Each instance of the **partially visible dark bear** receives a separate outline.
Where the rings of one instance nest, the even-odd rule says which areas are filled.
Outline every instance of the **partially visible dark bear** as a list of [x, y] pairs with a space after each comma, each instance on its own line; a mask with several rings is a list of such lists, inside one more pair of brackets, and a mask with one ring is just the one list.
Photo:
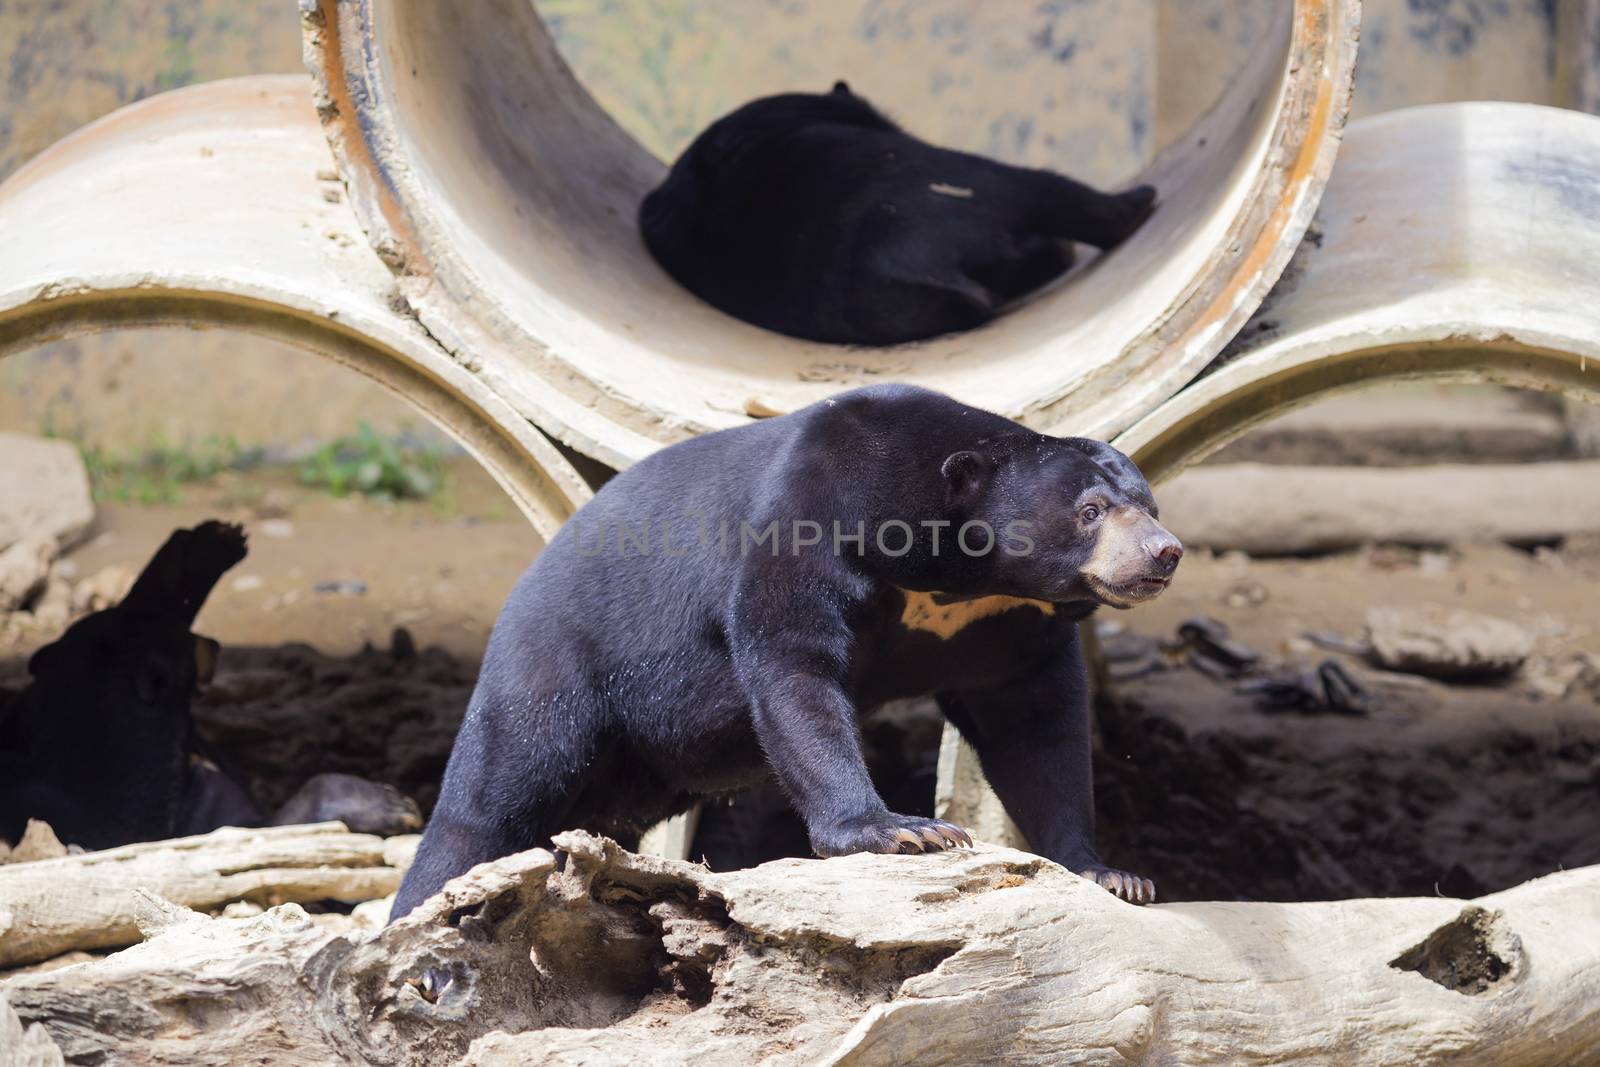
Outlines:
[[[243, 781], [194, 731], [191, 695], [212, 677], [221, 650], [216, 641], [190, 632], [194, 619], [219, 578], [246, 555], [246, 538], [240, 526], [210, 521], [174, 532], [151, 559], [119, 605], [83, 618], [29, 660], [32, 683], [0, 717], [0, 839], [17, 842], [30, 818], [47, 821], [61, 841], [91, 849], [206, 832], [225, 825], [257, 826], [269, 821]], [[415, 804], [389, 787], [345, 774], [314, 775], [271, 822], [342, 820], [354, 829], [389, 834], [414, 829], [422, 822]]]
[[78, 620], [55, 642], [38, 650], [28, 664], [33, 681], [0, 725], [0, 837], [16, 841], [29, 817], [47, 821], [62, 841], [94, 849], [199, 831], [189, 813], [236, 822], [260, 822], [260, 813], [247, 791], [198, 748], [189, 711], [191, 694], [212, 676], [220, 649], [216, 642], [189, 630], [217, 579], [246, 555], [245, 537], [239, 527], [212, 521], [173, 533], [148, 563], [121, 604]]
[[703, 797], [726, 795], [774, 774], [806, 823], [812, 848], [821, 855], [942, 849], [969, 840], [955, 825], [890, 812], [871, 783], [861, 753], [857, 713], [889, 699], [930, 694], [974, 747], [1008, 811], [1036, 850], [1134, 901], [1154, 895], [1149, 881], [1106, 868], [1094, 849], [1086, 682], [1075, 625], [1098, 605], [1129, 607], [1165, 589], [1183, 549], [1159, 523], [1147, 483], [1127, 457], [1099, 441], [1051, 437], [921, 388], [880, 386], [843, 394], [786, 416], [699, 437], [658, 452], [618, 475], [562, 529], [515, 587], [494, 629], [478, 683], [445, 772], [441, 795], [391, 914], [397, 918], [474, 864], [548, 842], [562, 828], [585, 828], [632, 844], [643, 829]]
[[1022, 168], [927, 144], [901, 130], [840, 81], [829, 94], [786, 94], [755, 100], [717, 121], [694, 141], [640, 208], [640, 227], [646, 246], [668, 273], [702, 300], [746, 322], [798, 338], [846, 344], [891, 345], [973, 328], [990, 320], [1000, 308], [1063, 274], [1073, 261], [1072, 241], [1108, 249], [1125, 239], [1151, 213], [1157, 190], [1147, 185], [1110, 195], [1049, 171]]

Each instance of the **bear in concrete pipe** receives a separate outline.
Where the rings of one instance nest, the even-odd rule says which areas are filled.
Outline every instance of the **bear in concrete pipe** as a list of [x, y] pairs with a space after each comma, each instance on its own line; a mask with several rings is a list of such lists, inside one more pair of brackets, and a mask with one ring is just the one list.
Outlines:
[[1088, 692], [1075, 624], [1100, 606], [1128, 608], [1165, 590], [1183, 552], [1160, 522], [1148, 485], [1129, 458], [1097, 440], [1052, 437], [925, 389], [887, 384], [845, 393], [782, 417], [705, 435], [662, 450], [615, 477], [561, 530], [514, 588], [492, 633], [478, 683], [446, 769], [439, 801], [392, 911], [394, 920], [476, 864], [542, 844], [562, 829], [582, 827], [634, 846], [643, 829], [694, 804], [775, 776], [805, 824], [816, 854], [932, 851], [971, 843], [961, 827], [889, 811], [868, 776], [860, 748], [858, 714], [889, 699], [929, 695], [976, 750], [987, 777], [1033, 849], [1136, 903], [1154, 899], [1149, 880], [1106, 867], [1094, 847]]
[[1110, 194], [1047, 170], [1018, 167], [927, 143], [907, 134], [841, 81], [828, 94], [785, 94], [754, 100], [714, 123], [685, 150], [663, 182], [640, 204], [639, 225], [645, 244], [667, 273], [702, 300], [737, 318], [789, 336], [840, 344], [891, 345], [974, 328], [992, 319], [1000, 309], [1064, 274], [1073, 263], [1075, 242], [1110, 249], [1132, 234], [1155, 208], [1156, 190], [1147, 184]]

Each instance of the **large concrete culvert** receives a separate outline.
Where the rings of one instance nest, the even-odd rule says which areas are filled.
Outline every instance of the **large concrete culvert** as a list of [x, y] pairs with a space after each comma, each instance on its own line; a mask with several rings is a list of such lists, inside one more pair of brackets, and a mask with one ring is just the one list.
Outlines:
[[1279, 284], [1214, 367], [1116, 439], [1156, 485], [1260, 424], [1329, 395], [1398, 380], [1481, 382], [1548, 391], [1600, 404], [1600, 340], [1593, 325], [1600, 285], [1592, 260], [1600, 243], [1600, 118], [1574, 111], [1519, 103], [1463, 102], [1401, 109], [1351, 123], [1338, 167], [1316, 214], [1317, 241], [1304, 243]]
[[[311, 85], [302, 74], [231, 79], [162, 94], [107, 115], [44, 151], [0, 187], [0, 358], [61, 336], [114, 328], [173, 325], [235, 329], [270, 336], [327, 357], [381, 383], [458, 441], [492, 474], [545, 539], [589, 496], [589, 489], [556, 448], [483, 379], [449, 357], [419, 326], [396, 295], [394, 279], [366, 243], [340, 187], [310, 100]], [[175, 408], [194, 402], [190, 396], [172, 396]], [[226, 376], [230, 368], [220, 360], [213, 373]]]
[[363, 225], [429, 330], [546, 432], [619, 468], [666, 443], [767, 412], [791, 410], [844, 387], [890, 379], [921, 383], [1053, 432], [1109, 434], [1125, 428], [1200, 372], [1252, 312], [1295, 249], [1314, 211], [1336, 151], [1350, 91], [1359, 7], [1356, 0], [1303, 0], [1275, 5], [1262, 39], [1215, 106], [1137, 176], [1161, 188], [1162, 206], [1131, 240], [1098, 262], [982, 329], [912, 346], [862, 350], [797, 341], [751, 327], [696, 301], [655, 265], [636, 233], [638, 199], [661, 178], [665, 166], [617, 126], [569, 72], [532, 3], [487, 0], [440, 4], [425, 0], [306, 0], [306, 58], [321, 86], [320, 111]]

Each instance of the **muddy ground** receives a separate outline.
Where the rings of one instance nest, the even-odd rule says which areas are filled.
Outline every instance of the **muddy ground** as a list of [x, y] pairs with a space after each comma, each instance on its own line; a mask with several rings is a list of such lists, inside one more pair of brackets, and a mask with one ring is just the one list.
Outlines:
[[[1600, 677], [1573, 670], [1576, 656], [1600, 651], [1600, 547], [1576, 542], [1527, 551], [1489, 544], [1423, 552], [1388, 547], [1318, 559], [1258, 560], [1190, 553], [1173, 587], [1158, 603], [1113, 617], [1135, 638], [1170, 639], [1184, 618], [1211, 614], [1275, 665], [1339, 659], [1369, 688], [1373, 707], [1363, 716], [1265, 710], [1234, 681], [1177, 662], [1116, 684], [1118, 714], [1106, 717], [1096, 785], [1107, 859], [1156, 878], [1165, 899], [1303, 899], [1420, 894], [1475, 895], [1565, 867], [1600, 863]], [[246, 522], [252, 551], [219, 585], [196, 626], [226, 645], [217, 679], [195, 706], [202, 730], [249, 774], [263, 800], [277, 804], [311, 773], [338, 769], [391, 782], [429, 808], [499, 603], [538, 548], [536, 538], [476, 468], [462, 463], [446, 501], [381, 505], [300, 488], [281, 475], [256, 472], [186, 489], [182, 504], [164, 506], [103, 505], [95, 531], [70, 557], [80, 577], [120, 563], [136, 570], [172, 528], [213, 516]], [[1308, 631], [1359, 638], [1368, 607], [1428, 602], [1488, 612], [1516, 621], [1535, 634], [1536, 654], [1522, 674], [1498, 685], [1449, 685], [1377, 671], [1306, 641]], [[886, 796], [901, 810], [929, 809], [937, 722], [913, 706], [868, 723], [867, 737]], [[804, 850], [803, 835], [778, 803], [753, 796], [733, 810], [709, 811], [699, 848], [717, 865]], [[22, 686], [26, 655], [54, 634], [13, 631], [0, 651], [0, 690]]]

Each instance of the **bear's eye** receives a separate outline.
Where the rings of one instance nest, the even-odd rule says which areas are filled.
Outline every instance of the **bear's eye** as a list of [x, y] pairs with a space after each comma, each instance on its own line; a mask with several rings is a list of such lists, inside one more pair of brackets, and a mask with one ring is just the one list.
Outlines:
[[1081, 509], [1080, 514], [1081, 521], [1085, 524], [1091, 524], [1095, 522], [1100, 518], [1102, 513], [1101, 509], [1098, 505], [1090, 504]]

